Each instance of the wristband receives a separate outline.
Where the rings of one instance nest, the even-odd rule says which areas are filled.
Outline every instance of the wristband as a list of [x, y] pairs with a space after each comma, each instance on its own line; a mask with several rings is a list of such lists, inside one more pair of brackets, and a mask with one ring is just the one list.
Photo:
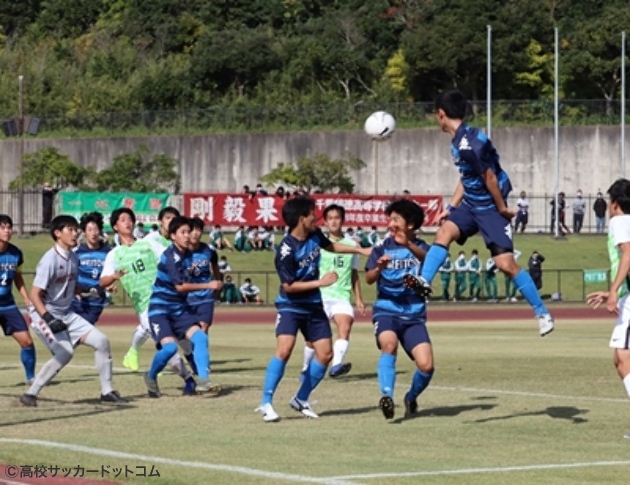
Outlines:
[[47, 323], [49, 323], [54, 320], [55, 320], [55, 316], [54, 318], [49, 312], [47, 312], [42, 315], [42, 319]]

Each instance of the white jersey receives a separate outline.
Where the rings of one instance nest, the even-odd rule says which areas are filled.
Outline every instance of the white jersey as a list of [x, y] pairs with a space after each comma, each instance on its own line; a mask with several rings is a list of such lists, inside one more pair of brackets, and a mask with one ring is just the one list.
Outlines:
[[171, 245], [171, 241], [163, 236], [160, 231], [155, 231], [157, 232], [150, 233], [143, 238], [144, 241], [148, 241], [151, 245], [158, 260], [163, 252]]
[[33, 286], [43, 289], [42, 300], [46, 307], [47, 311], [57, 318], [62, 318], [68, 313], [70, 305], [75, 297], [75, 291], [78, 268], [78, 257], [74, 252], [65, 250], [57, 245], [45, 253], [37, 265]]

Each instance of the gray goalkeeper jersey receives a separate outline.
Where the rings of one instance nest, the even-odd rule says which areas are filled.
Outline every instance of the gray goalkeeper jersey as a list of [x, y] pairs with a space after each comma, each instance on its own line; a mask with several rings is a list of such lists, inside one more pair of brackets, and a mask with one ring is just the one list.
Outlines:
[[64, 251], [56, 245], [45, 253], [37, 265], [33, 286], [43, 289], [42, 300], [49, 312], [55, 317], [60, 318], [66, 315], [72, 302], [75, 297], [75, 290], [78, 267], [78, 257], [73, 251], [69, 251], [67, 256], [63, 255]]

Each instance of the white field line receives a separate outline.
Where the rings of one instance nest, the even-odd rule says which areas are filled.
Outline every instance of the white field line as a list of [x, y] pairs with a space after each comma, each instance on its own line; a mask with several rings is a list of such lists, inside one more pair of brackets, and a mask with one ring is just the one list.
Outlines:
[[0, 443], [6, 443], [36, 446], [71, 451], [77, 453], [84, 453], [102, 457], [108, 457], [141, 461], [179, 467], [203, 469], [274, 480], [280, 480], [298, 483], [313, 483], [335, 485], [352, 485], [351, 481], [315, 477], [277, 472], [273, 472], [238, 466], [191, 461], [186, 461], [154, 456], [137, 454], [90, 447], [56, 442], [27, 439], [0, 438]]

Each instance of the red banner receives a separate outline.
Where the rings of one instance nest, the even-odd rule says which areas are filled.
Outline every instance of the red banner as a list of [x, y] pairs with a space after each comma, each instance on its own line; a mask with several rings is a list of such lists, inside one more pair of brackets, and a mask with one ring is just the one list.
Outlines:
[[[184, 213], [187, 217], [200, 217], [207, 225], [214, 224], [230, 226], [285, 226], [282, 216], [282, 208], [285, 201], [273, 195], [265, 196], [258, 195], [252, 198], [246, 195], [218, 193], [209, 194], [205, 193], [183, 193]], [[387, 217], [384, 212], [385, 207], [392, 200], [392, 196], [349, 195], [340, 194], [322, 194], [311, 196], [316, 202], [316, 214], [320, 223], [322, 223], [322, 211], [329, 205], [334, 203], [343, 206], [346, 211], [345, 223], [349, 226], [369, 226], [385, 227], [387, 223]], [[415, 196], [408, 196], [421, 206], [425, 212], [424, 226], [436, 225], [438, 216], [442, 210], [443, 196]]]

